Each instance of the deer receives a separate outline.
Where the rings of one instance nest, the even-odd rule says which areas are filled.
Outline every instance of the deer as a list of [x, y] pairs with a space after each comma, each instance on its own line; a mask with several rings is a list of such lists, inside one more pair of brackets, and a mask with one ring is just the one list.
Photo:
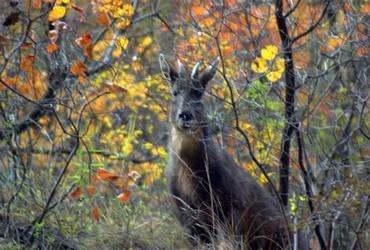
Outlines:
[[167, 180], [171, 203], [176, 216], [193, 246], [201, 244], [213, 244], [220, 239], [231, 239], [236, 241], [237, 248], [250, 249], [282, 249], [286, 247], [281, 239], [282, 218], [278, 202], [269, 192], [264, 189], [244, 170], [238, 165], [234, 159], [213, 140], [212, 130], [206, 114], [204, 98], [208, 84], [218, 71], [219, 58], [200, 72], [201, 62], [197, 62], [190, 73], [178, 59], [176, 69], [164, 55], [160, 53], [159, 62], [161, 73], [170, 86], [171, 104], [169, 117], [170, 131], [170, 136], [168, 148]]

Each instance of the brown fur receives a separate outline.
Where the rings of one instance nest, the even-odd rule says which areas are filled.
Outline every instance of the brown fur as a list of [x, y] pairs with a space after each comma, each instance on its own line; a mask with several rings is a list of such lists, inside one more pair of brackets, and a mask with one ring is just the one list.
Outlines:
[[204, 112], [203, 97], [206, 85], [216, 72], [216, 62], [199, 74], [195, 68], [191, 77], [183, 71], [181, 63], [177, 72], [162, 55], [160, 59], [162, 72], [167, 79], [171, 81], [172, 100], [171, 115], [171, 138], [169, 146], [168, 175], [169, 190], [174, 206], [175, 214], [183, 226], [192, 243], [196, 245], [202, 242], [209, 243], [216, 239], [220, 240], [229, 239], [235, 240], [239, 245], [243, 244], [252, 249], [282, 249], [277, 241], [281, 241], [278, 236], [280, 229], [281, 220], [278, 203], [272, 196], [258, 185], [254, 179], [238, 166], [232, 158], [216, 144], [212, 140], [211, 131]]

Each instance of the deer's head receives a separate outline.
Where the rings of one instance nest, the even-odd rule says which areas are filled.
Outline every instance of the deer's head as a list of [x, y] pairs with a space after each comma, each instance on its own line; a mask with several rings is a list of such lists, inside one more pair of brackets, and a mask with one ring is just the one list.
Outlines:
[[160, 54], [159, 61], [161, 70], [164, 78], [170, 82], [171, 90], [171, 98], [172, 102], [171, 107], [170, 122], [178, 129], [185, 131], [193, 132], [196, 131], [207, 123], [204, 111], [203, 98], [207, 84], [214, 76], [217, 71], [217, 67], [219, 63], [219, 59], [217, 59], [210, 65], [199, 73], [199, 69], [201, 62], [196, 63], [191, 72], [187, 71], [179, 60], [177, 60], [177, 69], [172, 65], [169, 62], [162, 54]]

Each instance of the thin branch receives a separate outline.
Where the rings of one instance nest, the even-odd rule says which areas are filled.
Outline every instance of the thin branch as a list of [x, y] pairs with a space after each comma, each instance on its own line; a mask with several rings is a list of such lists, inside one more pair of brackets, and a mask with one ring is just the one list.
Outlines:
[[303, 176], [306, 192], [308, 204], [309, 209], [312, 216], [312, 220], [315, 226], [314, 225], [314, 230], [320, 244], [320, 246], [325, 246], [325, 241], [323, 236], [321, 232], [320, 226], [317, 214], [316, 214], [312, 200], [313, 199], [312, 190], [309, 179], [309, 176], [307, 171], [304, 165], [304, 159], [303, 161], [304, 155], [303, 153], [304, 149], [304, 144], [300, 125], [296, 130], [297, 143], [298, 147], [298, 159], [299, 167], [303, 175]]
[[298, 35], [292, 39], [292, 44], [296, 42], [296, 41], [312, 32], [316, 27], [318, 27], [322, 20], [324, 18], [327, 11], [331, 3], [331, 0], [327, 0], [329, 1], [326, 1], [326, 4], [323, 11], [322, 11], [321, 15], [317, 21], [309, 28], [304, 32]]

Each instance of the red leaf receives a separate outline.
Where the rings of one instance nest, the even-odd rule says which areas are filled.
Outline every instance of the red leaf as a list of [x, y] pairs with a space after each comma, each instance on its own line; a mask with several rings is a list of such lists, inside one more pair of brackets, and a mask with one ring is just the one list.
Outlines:
[[70, 193], [70, 196], [74, 198], [78, 198], [81, 197], [82, 193], [82, 191], [81, 187], [77, 187], [74, 191]]
[[82, 46], [89, 44], [87, 43], [91, 43], [91, 37], [90, 33], [86, 33], [85, 35], [75, 40], [75, 41], [80, 47], [84, 47]]

